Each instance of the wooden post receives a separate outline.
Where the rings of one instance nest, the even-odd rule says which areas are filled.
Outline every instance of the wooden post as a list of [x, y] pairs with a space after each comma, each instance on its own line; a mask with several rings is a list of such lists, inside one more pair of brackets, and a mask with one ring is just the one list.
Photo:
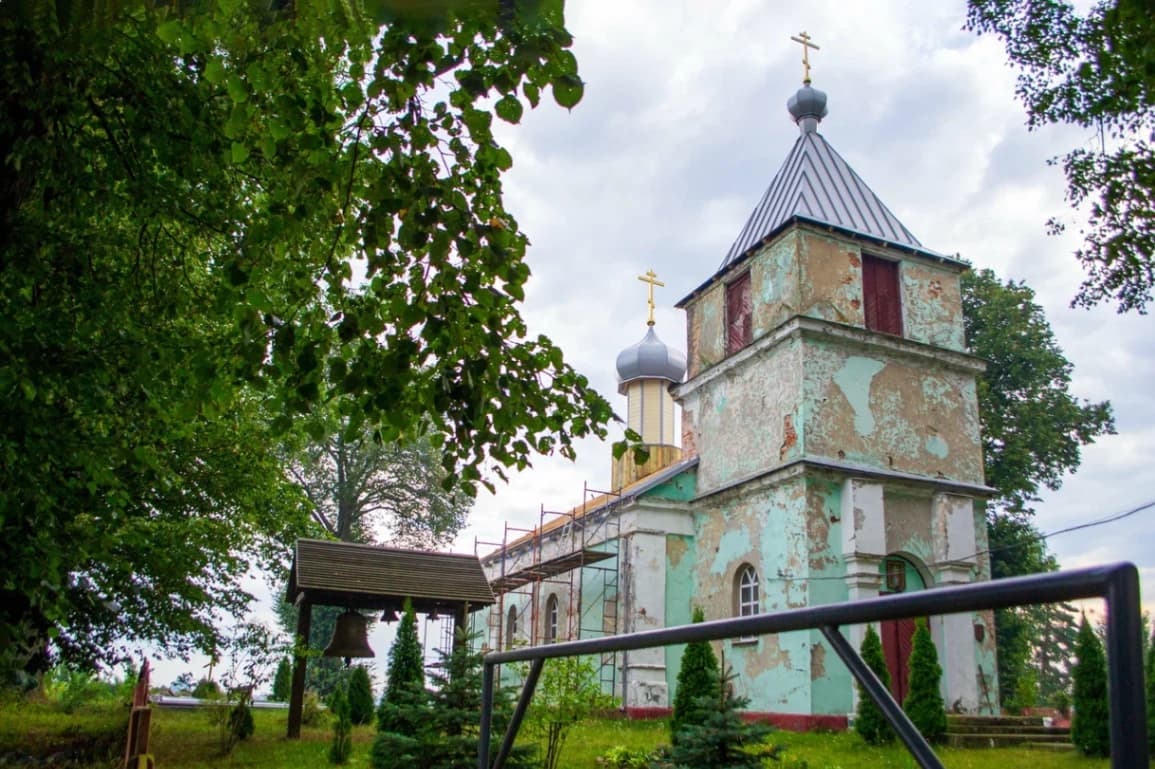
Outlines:
[[304, 653], [308, 648], [311, 625], [312, 604], [307, 600], [301, 602], [298, 608], [298, 618], [296, 634], [297, 642], [291, 685], [291, 690], [287, 734], [288, 739], [300, 739], [306, 674], [307, 658]]
[[454, 607], [454, 635], [452, 647], [454, 650], [468, 642], [468, 630], [467, 625], [468, 603], [466, 602]]

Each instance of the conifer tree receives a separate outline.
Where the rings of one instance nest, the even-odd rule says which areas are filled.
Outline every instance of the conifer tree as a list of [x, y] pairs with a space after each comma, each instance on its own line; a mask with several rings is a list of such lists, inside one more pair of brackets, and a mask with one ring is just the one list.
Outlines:
[[406, 599], [396, 638], [390, 650], [386, 684], [377, 713], [378, 731], [411, 734], [417, 726], [406, 713], [414, 707], [419, 707], [424, 695], [424, 670], [422, 650], [417, 632], [415, 612], [410, 601]]
[[741, 711], [750, 700], [735, 695], [732, 686], [734, 675], [719, 673], [715, 680], [715, 695], [699, 698], [694, 704], [695, 716], [700, 719], [685, 726], [672, 746], [671, 763], [677, 767], [692, 767], [696, 769], [761, 769], [765, 758], [772, 757], [773, 750], [759, 750], [758, 747], [773, 730], [766, 723], [742, 721]]
[[271, 700], [275, 702], [286, 702], [290, 699], [291, 689], [291, 664], [288, 658], [283, 658], [278, 664], [275, 673], [272, 686]]
[[[686, 645], [681, 658], [681, 664], [677, 679], [673, 710], [670, 726], [672, 742], [677, 742], [679, 733], [691, 724], [701, 722], [706, 714], [697, 712], [695, 703], [704, 697], [711, 702], [717, 702], [720, 692], [719, 687], [720, 673], [718, 660], [709, 641], [695, 641]], [[699, 606], [693, 610], [693, 623], [704, 622], [704, 612]]]
[[334, 764], [346, 764], [352, 752], [352, 726], [349, 703], [344, 686], [340, 685], [335, 690], [330, 701], [330, 709], [334, 717], [334, 730], [333, 739], [329, 753], [329, 761]]
[[1145, 665], [1146, 693], [1147, 721], [1149, 748], [1155, 754], [1155, 632], [1147, 646]]
[[374, 718], [374, 703], [372, 685], [368, 672], [365, 667], [360, 665], [353, 668], [349, 679], [348, 700], [351, 720], [354, 725], [362, 725], [372, 723]]
[[[481, 654], [473, 651], [467, 637], [459, 636], [451, 653], [441, 652], [440, 671], [432, 676], [433, 690], [422, 699], [400, 708], [403, 719], [408, 722], [410, 731], [403, 733], [380, 730], [371, 749], [370, 762], [375, 769], [402, 767], [406, 769], [459, 769], [476, 765], [479, 740], [478, 716], [481, 706]], [[507, 690], [499, 687], [495, 693], [491, 735], [499, 735], [490, 741], [493, 757], [513, 711]], [[512, 769], [521, 769], [529, 765], [528, 748], [515, 748], [505, 764]]]
[[937, 652], [925, 620], [920, 618], [916, 624], [910, 660], [910, 688], [903, 705], [904, 710], [928, 742], [940, 742], [945, 735], [947, 725], [945, 707], [940, 688], [942, 669], [938, 662]]
[[[878, 706], [860, 684], [858, 690], [858, 703], [854, 727], [857, 733], [869, 744], [881, 744], [893, 742], [895, 735]], [[860, 650], [864, 662], [875, 674], [884, 686], [889, 688], [890, 676], [886, 663], [880, 638], [872, 625], [868, 625]]]
[[1101, 643], [1084, 615], [1081, 621], [1076, 649], [1077, 660], [1073, 674], [1074, 687], [1073, 696], [1075, 713], [1073, 718], [1071, 735], [1073, 743], [1084, 755], [1105, 757], [1110, 755], [1109, 714], [1105, 655]]

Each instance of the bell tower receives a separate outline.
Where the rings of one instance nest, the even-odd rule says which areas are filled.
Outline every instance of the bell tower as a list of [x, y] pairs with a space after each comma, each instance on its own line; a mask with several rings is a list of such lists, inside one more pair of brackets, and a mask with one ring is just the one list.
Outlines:
[[[683, 409], [683, 445], [697, 454], [698, 554], [695, 590], [697, 595], [735, 595], [731, 613], [770, 611], [876, 596], [888, 590], [888, 572], [909, 565], [912, 577], [903, 589], [989, 579], [984, 514], [977, 501], [990, 493], [984, 482], [975, 378], [985, 365], [965, 350], [960, 277], [967, 264], [924, 247], [817, 130], [828, 113], [826, 94], [811, 86], [808, 59], [803, 83], [786, 104], [800, 135], [716, 271], [677, 305], [687, 312], [688, 380], [673, 390]], [[725, 654], [739, 676], [770, 677], [761, 688], [791, 692], [789, 701], [760, 703], [766, 709], [832, 715], [851, 711], [854, 687], [823, 663], [833, 654], [817, 632], [737, 641]], [[994, 681], [995, 663], [989, 613], [935, 618], [931, 625], [943, 664], [946, 701], [973, 712], [987, 707], [979, 693]], [[817, 47], [804, 37], [804, 52]]]

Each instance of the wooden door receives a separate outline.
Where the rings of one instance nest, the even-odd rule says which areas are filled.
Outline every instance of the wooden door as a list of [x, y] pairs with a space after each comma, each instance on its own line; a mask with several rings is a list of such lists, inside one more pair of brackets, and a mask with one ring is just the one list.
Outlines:
[[890, 676], [890, 691], [900, 705], [906, 697], [909, 690], [909, 660], [913, 644], [913, 637], [916, 625], [914, 619], [900, 619], [881, 623], [881, 637], [885, 659]]

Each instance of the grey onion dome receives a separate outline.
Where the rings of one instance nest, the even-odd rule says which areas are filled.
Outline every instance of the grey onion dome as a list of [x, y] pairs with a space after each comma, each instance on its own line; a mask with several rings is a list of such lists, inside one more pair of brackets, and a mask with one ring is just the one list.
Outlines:
[[789, 112], [803, 133], [815, 131], [818, 123], [827, 115], [827, 94], [806, 84], [788, 99], [787, 106]]
[[637, 379], [663, 379], [676, 383], [682, 382], [687, 366], [685, 354], [669, 347], [660, 340], [651, 326], [642, 340], [622, 351], [617, 358], [616, 365], [619, 381], [619, 389], [624, 393], [624, 384]]

